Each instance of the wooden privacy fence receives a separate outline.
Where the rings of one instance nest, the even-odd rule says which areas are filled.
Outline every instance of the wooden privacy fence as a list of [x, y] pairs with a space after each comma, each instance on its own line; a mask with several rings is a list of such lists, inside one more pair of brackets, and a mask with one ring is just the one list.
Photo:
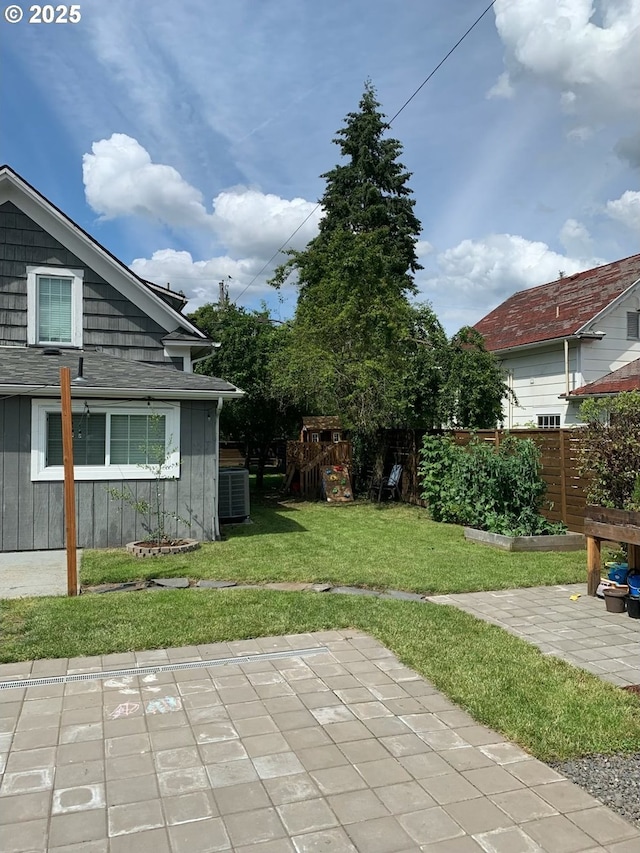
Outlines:
[[[507, 434], [520, 438], [531, 438], [541, 451], [542, 477], [547, 484], [546, 503], [542, 513], [551, 521], [563, 521], [571, 531], [583, 532], [588, 484], [588, 480], [578, 474], [578, 459], [582, 436], [581, 428], [565, 429], [514, 429], [509, 432], [502, 430], [481, 430], [474, 433], [478, 438], [498, 446]], [[386, 468], [395, 462], [403, 463], [402, 499], [414, 503], [420, 503], [420, 486], [418, 478], [419, 452], [425, 431], [403, 430], [388, 430], [386, 436]], [[448, 433], [461, 445], [468, 444], [473, 433], [468, 431], [456, 430]]]
[[285, 482], [286, 488], [295, 488], [303, 497], [316, 498], [320, 495], [320, 487], [323, 469], [328, 466], [344, 465], [351, 471], [352, 457], [352, 446], [350, 441], [330, 442], [310, 442], [288, 441], [287, 446], [287, 470]]

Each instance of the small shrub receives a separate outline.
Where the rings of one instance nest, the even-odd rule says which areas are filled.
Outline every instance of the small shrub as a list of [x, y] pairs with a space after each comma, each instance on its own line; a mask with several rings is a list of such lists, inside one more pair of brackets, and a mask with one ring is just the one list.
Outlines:
[[548, 522], [540, 513], [547, 487], [540, 475], [540, 452], [532, 440], [507, 436], [498, 448], [474, 438], [467, 447], [457, 446], [450, 436], [425, 436], [420, 456], [419, 474], [423, 487], [422, 498], [427, 502], [432, 518], [437, 521], [456, 523], [506, 535], [535, 535], [566, 532], [565, 524]]

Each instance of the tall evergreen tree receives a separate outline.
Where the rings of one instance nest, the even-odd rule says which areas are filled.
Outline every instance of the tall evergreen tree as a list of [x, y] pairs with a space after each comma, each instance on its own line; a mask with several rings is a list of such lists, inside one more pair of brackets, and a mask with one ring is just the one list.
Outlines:
[[414, 203], [408, 184], [410, 174], [398, 160], [402, 147], [398, 140], [383, 138], [387, 128], [371, 83], [367, 83], [357, 112], [349, 113], [335, 140], [346, 161], [323, 175], [327, 184], [321, 202], [324, 212], [319, 233], [303, 251], [291, 251], [289, 260], [277, 270], [272, 283], [279, 287], [293, 272], [297, 273], [299, 297], [288, 350], [282, 361], [280, 381], [285, 390], [317, 412], [341, 415], [347, 427], [367, 432], [397, 422], [403, 410], [404, 341], [410, 334], [413, 314], [407, 297], [415, 292], [413, 273], [419, 269], [415, 247], [421, 227], [413, 212]]

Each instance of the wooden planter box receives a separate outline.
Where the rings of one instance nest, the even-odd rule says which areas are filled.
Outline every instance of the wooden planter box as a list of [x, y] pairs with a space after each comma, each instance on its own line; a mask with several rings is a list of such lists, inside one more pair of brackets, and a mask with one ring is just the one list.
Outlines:
[[609, 541], [629, 544], [628, 553], [629, 568], [634, 569], [640, 568], [640, 512], [606, 508], [601, 506], [587, 505], [584, 524], [584, 531], [587, 541], [588, 595], [595, 595], [599, 583], [602, 568], [601, 557], [601, 541]]
[[464, 535], [467, 540], [490, 546], [502, 550], [518, 552], [569, 551], [583, 550], [585, 546], [585, 537], [579, 533], [574, 533], [528, 536], [509, 536], [493, 533], [472, 528], [464, 528]]

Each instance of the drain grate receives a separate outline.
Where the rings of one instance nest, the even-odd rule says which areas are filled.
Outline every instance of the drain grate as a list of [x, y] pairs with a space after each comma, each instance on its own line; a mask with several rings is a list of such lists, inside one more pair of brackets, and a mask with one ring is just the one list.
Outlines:
[[247, 663], [309, 656], [329, 652], [327, 648], [323, 646], [315, 648], [296, 650], [287, 650], [246, 655], [221, 659], [168, 663], [164, 664], [103, 671], [5, 681], [0, 682], [0, 689], [17, 688], [100, 680], [128, 676], [138, 676], [192, 669], [215, 667], [231, 664]]

